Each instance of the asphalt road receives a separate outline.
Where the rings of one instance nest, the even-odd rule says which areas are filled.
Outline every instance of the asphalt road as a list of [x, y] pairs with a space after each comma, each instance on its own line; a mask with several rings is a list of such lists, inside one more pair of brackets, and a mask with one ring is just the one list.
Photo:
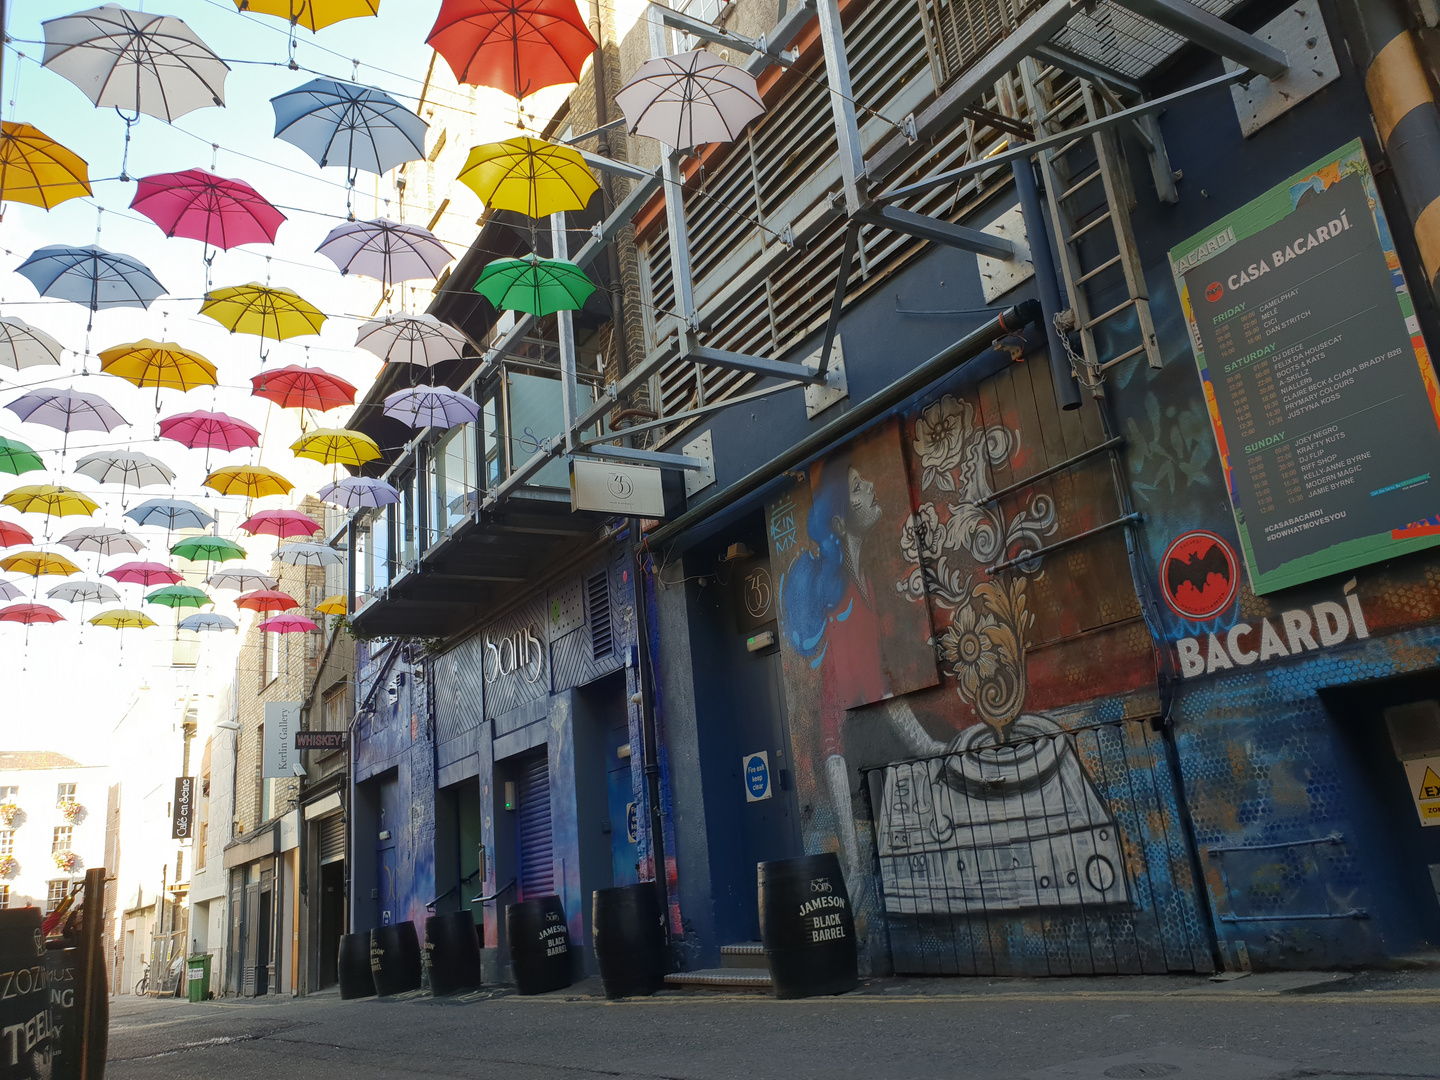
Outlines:
[[1440, 1078], [1440, 973], [1350, 977], [1257, 976], [1219, 985], [1192, 979], [877, 982], [846, 996], [784, 1003], [756, 995], [678, 993], [614, 1003], [570, 992], [527, 998], [495, 990], [444, 1001], [421, 996], [343, 1002], [332, 992], [307, 998], [189, 1004], [170, 1000], [113, 999], [108, 1076], [112, 1080], [198, 1076], [234, 1079], [371, 1080], [422, 1077], [589, 1080], [601, 1077], [776, 1080], [853, 1077], [899, 1080], [963, 1077], [969, 1080], [1299, 1080], [1303, 1078]]

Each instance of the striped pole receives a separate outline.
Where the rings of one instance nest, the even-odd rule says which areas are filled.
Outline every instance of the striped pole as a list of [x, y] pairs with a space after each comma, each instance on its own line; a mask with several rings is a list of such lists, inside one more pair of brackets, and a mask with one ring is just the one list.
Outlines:
[[1389, 160], [1398, 190], [1408, 215], [1432, 291], [1440, 292], [1440, 119], [1413, 36], [1407, 26], [1399, 0], [1347, 0], [1343, 7], [1351, 53], [1363, 77], [1382, 148]]

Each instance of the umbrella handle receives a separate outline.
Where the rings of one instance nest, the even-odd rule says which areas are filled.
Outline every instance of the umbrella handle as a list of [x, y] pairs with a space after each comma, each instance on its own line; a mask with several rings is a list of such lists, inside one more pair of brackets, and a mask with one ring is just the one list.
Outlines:
[[127, 171], [128, 163], [128, 154], [131, 142], [131, 127], [138, 122], [140, 112], [137, 107], [134, 117], [129, 117], [117, 106], [115, 110], [126, 126], [124, 148], [119, 178], [120, 182], [131, 182]]

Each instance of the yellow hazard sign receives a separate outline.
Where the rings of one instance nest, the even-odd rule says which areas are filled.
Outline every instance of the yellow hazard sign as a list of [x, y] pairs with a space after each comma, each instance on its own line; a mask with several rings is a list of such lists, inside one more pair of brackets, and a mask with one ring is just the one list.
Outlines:
[[1422, 826], [1440, 826], [1440, 756], [1404, 762], [1410, 789]]

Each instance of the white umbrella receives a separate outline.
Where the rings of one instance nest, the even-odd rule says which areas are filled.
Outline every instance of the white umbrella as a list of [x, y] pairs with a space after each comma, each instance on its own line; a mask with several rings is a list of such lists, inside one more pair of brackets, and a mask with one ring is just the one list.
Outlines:
[[353, 273], [379, 280], [387, 285], [406, 280], [435, 278], [455, 256], [427, 229], [380, 218], [361, 222], [348, 222], [333, 229], [316, 250], [333, 261], [343, 274]]
[[737, 137], [748, 122], [766, 111], [754, 76], [706, 51], [696, 50], [646, 61], [615, 96], [633, 133], [644, 135], [679, 150], [705, 143], [730, 141]]
[[139, 488], [154, 485], [169, 484], [173, 482], [176, 474], [165, 464], [143, 453], [128, 451], [102, 451], [85, 456], [78, 461], [75, 468], [76, 472], [90, 477], [101, 483], [115, 483]]
[[29, 367], [60, 364], [63, 348], [56, 340], [49, 335], [17, 318], [3, 316], [0, 320], [0, 363], [18, 371]]
[[11, 582], [0, 580], [0, 600], [7, 601], [15, 599], [25, 595], [23, 591]]
[[384, 400], [384, 414], [415, 428], [432, 427], [446, 429], [479, 419], [479, 405], [472, 399], [463, 394], [445, 387], [431, 386], [417, 386], [390, 394]]
[[223, 615], [212, 613], [199, 613], [185, 617], [176, 624], [178, 629], [195, 632], [204, 631], [224, 631], [237, 629], [237, 625], [234, 621]]
[[324, 544], [299, 542], [280, 546], [275, 553], [274, 557], [292, 565], [311, 567], [343, 564], [343, 558], [336, 550]]
[[443, 362], [461, 358], [468, 344], [467, 337], [457, 329], [428, 314], [391, 316], [384, 319], [367, 322], [360, 327], [355, 344], [389, 363], [406, 363], [428, 368]]
[[25, 421], [43, 424], [63, 431], [62, 458], [68, 445], [68, 435], [74, 431], [110, 431], [119, 426], [128, 426], [128, 422], [109, 403], [99, 396], [69, 389], [57, 390], [41, 389], [24, 394], [4, 406]]
[[85, 526], [67, 534], [58, 541], [76, 551], [88, 551], [107, 556], [120, 552], [137, 554], [145, 549], [144, 543], [121, 529], [97, 526]]
[[257, 589], [277, 589], [279, 584], [278, 579], [262, 572], [244, 567], [237, 567], [216, 572], [205, 579], [206, 583], [214, 588], [226, 588], [235, 589], [241, 592], [247, 592]]
[[85, 581], [66, 582], [49, 590], [46, 598], [58, 599], [68, 602], [84, 604], [97, 602], [108, 603], [118, 602], [121, 598], [120, 593], [104, 583]]

